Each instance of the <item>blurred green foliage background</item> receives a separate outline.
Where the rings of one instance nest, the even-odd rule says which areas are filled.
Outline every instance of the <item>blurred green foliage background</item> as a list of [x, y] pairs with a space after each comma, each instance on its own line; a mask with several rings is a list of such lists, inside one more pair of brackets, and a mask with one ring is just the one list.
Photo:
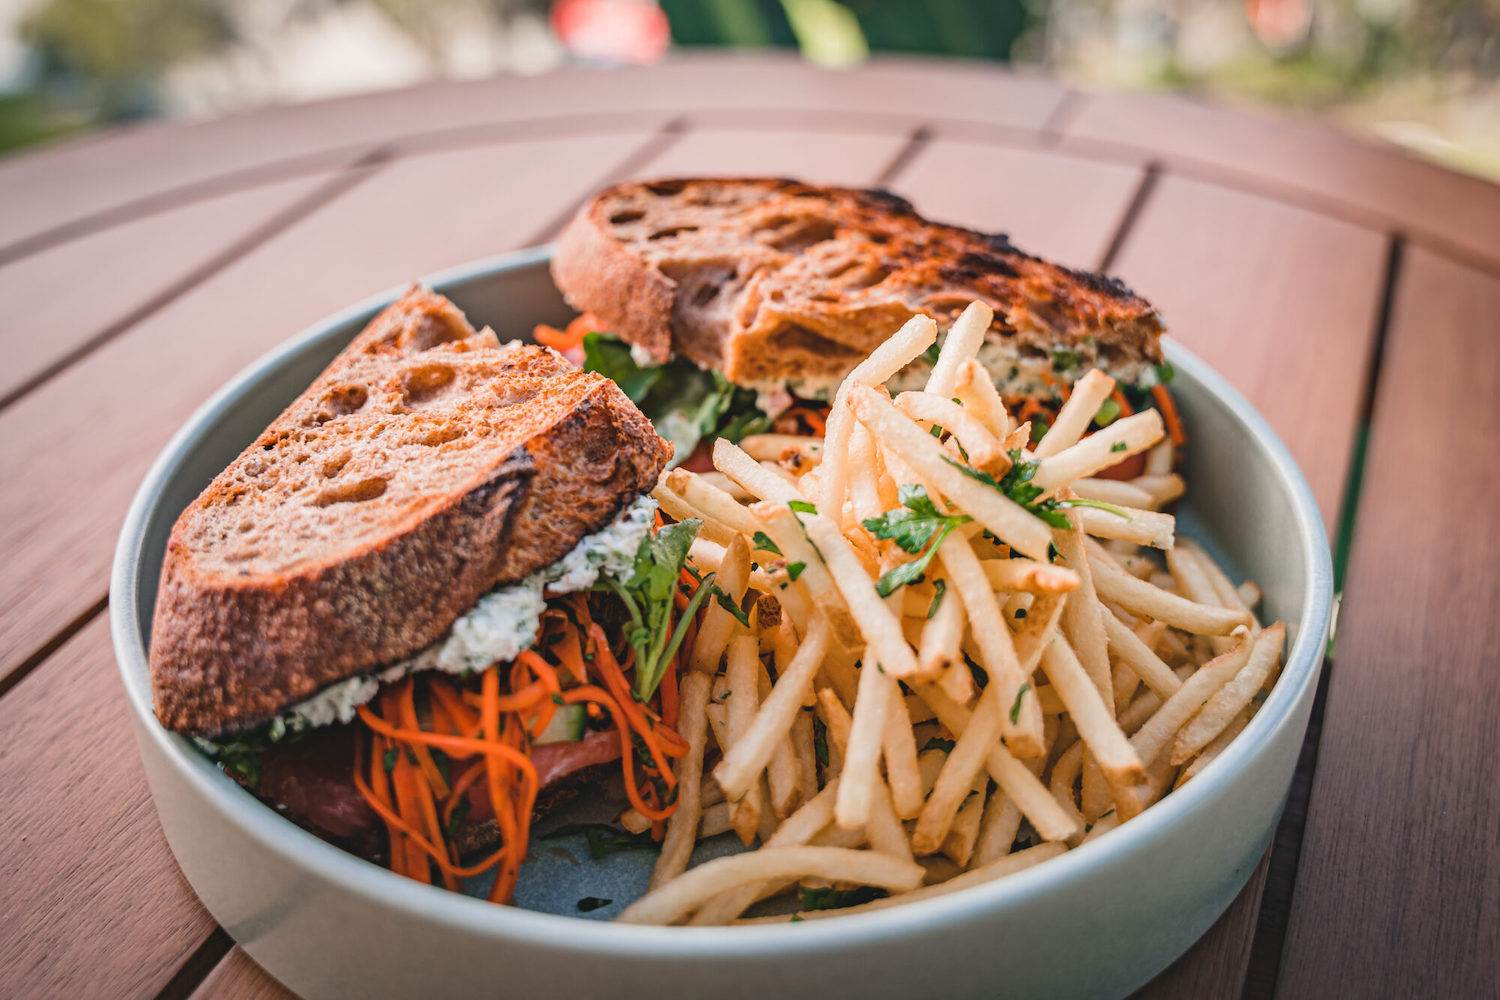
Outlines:
[[662, 51], [642, 40], [663, 17], [673, 46], [786, 47], [823, 66], [848, 66], [881, 51], [954, 56], [1036, 66], [1083, 86], [1203, 91], [1224, 100], [1320, 113], [1358, 130], [1374, 133], [1465, 170], [1500, 177], [1500, 0], [0, 0], [0, 151], [12, 150], [105, 123], [161, 115], [202, 115], [412, 83], [428, 78], [545, 71], [563, 63], [649, 61]]

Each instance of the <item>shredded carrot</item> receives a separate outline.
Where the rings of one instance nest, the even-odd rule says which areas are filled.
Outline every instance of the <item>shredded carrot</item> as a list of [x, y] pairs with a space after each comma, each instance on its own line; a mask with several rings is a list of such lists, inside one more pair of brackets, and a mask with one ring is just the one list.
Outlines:
[[[477, 685], [436, 673], [420, 673], [384, 686], [376, 699], [356, 709], [364, 730], [356, 736], [355, 786], [387, 828], [391, 871], [431, 885], [435, 874], [447, 888], [457, 889], [459, 879], [494, 870], [491, 900], [510, 902], [527, 851], [531, 820], [541, 780], [529, 751], [562, 705], [583, 705], [592, 726], [612, 725], [620, 740], [622, 768], [629, 802], [657, 828], [676, 810], [672, 761], [686, 753], [687, 745], [674, 729], [678, 711], [677, 673], [683, 653], [674, 658], [650, 702], [638, 698], [627, 673], [635, 668], [632, 648], [614, 649], [580, 594], [547, 611], [539, 641], [509, 664], [494, 664], [480, 673]], [[500, 846], [486, 858], [463, 866], [450, 835], [458, 808], [480, 781], [485, 782], [500, 835]], [[445, 776], [434, 751], [442, 751], [451, 765]], [[696, 590], [697, 580], [684, 573], [683, 585]], [[679, 621], [675, 627], [692, 629], [692, 622]]]
[[588, 333], [602, 330], [603, 326], [593, 313], [584, 313], [573, 319], [563, 331], [545, 324], [538, 324], [534, 329], [533, 336], [538, 343], [561, 352], [566, 352], [580, 346], [584, 338]]
[[1179, 415], [1176, 408], [1174, 400], [1165, 385], [1159, 383], [1152, 388], [1152, 393], [1158, 408], [1161, 412], [1169, 434], [1174, 446], [1182, 446], [1185, 442], [1185, 436]]
[[1127, 417], [1133, 415], [1135, 411], [1120, 388], [1117, 385], [1112, 391], [1110, 397], [1118, 405], [1120, 412], [1118, 417]]

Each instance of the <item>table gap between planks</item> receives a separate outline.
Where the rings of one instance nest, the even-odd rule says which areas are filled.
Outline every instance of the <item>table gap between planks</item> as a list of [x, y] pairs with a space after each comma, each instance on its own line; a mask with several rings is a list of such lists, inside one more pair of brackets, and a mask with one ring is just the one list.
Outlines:
[[[0, 377], [0, 546], [12, 571], [0, 587], [0, 787], [7, 789], [0, 871], [9, 887], [0, 932], [0, 994], [29, 997], [72, 989], [132, 996], [271, 997], [286, 993], [215, 928], [169, 857], [133, 750], [102, 612], [111, 547], [130, 494], [169, 435], [218, 385], [276, 343], [346, 303], [458, 262], [549, 239], [591, 189], [622, 178], [679, 173], [785, 174], [834, 183], [889, 185], [935, 217], [1009, 232], [1019, 245], [1077, 266], [1107, 267], [1162, 307], [1174, 336], [1228, 375], [1274, 425], [1307, 473], [1332, 534], [1360, 498], [1338, 656], [1277, 843], [1228, 912], [1185, 956], [1139, 993], [1140, 997], [1321, 996], [1346, 983], [1420, 983], [1416, 956], [1384, 947], [1430, 912], [1440, 919], [1421, 964], [1439, 966], [1449, 995], [1494, 993], [1500, 832], [1496, 797], [1433, 772], [1494, 753], [1498, 690], [1478, 669], [1500, 637], [1479, 611], [1489, 642], [1450, 627], [1452, 594], [1435, 586], [1455, 571], [1494, 604], [1500, 522], [1486, 505], [1462, 526], [1432, 517], [1408, 477], [1447, 478], [1465, 496], [1495, 484], [1493, 399], [1500, 292], [1500, 190], [1303, 123], [1246, 117], [1177, 98], [1077, 94], [1045, 79], [960, 63], [885, 58], [848, 74], [816, 71], [783, 56], [686, 56], [652, 69], [515, 79], [430, 85], [390, 94], [282, 108], [190, 126], [146, 125], [0, 163], [0, 290], [12, 363]], [[1433, 433], [1474, 450], [1480, 460], [1438, 468]], [[1365, 720], [1400, 712], [1407, 742], [1379, 738]], [[1400, 529], [1424, 522], [1417, 544], [1445, 560], [1413, 560]], [[1372, 756], [1400, 778], [1366, 796]], [[1478, 374], [1477, 395], [1431, 388]], [[1367, 426], [1372, 446], [1360, 482], [1356, 443]], [[1433, 677], [1467, 696], [1453, 705]], [[1413, 802], [1394, 815], [1376, 802]], [[1421, 658], [1425, 684], [1406, 669]], [[1432, 773], [1411, 765], [1414, 746]]]

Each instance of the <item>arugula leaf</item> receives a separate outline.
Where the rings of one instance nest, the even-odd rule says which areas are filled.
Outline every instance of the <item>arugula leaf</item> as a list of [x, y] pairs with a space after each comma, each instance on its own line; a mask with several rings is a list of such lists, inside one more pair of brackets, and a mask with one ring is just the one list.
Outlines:
[[624, 342], [608, 333], [592, 332], [584, 336], [584, 370], [601, 373], [615, 382], [654, 424], [659, 433], [674, 444], [674, 462], [684, 461], [703, 438], [713, 436], [736, 441], [747, 435], [768, 430], [772, 419], [758, 408], [755, 392], [734, 385], [716, 371], [706, 371], [680, 357], [660, 366], [639, 365]]
[[[690, 518], [647, 534], [636, 553], [630, 578], [623, 581], [603, 575], [594, 588], [611, 591], [620, 599], [630, 617], [628, 637], [635, 652], [636, 689], [641, 700], [649, 699], [655, 691], [684, 637], [686, 629], [672, 629], [675, 590], [691, 544], [703, 524], [700, 519]], [[718, 591], [712, 584], [713, 574], [707, 574], [683, 613], [683, 620], [691, 620], [707, 596]]]
[[942, 515], [922, 486], [907, 484], [900, 487], [899, 496], [903, 506], [877, 517], [865, 519], [861, 524], [878, 538], [893, 540], [904, 551], [914, 554], [925, 551], [919, 558], [891, 569], [877, 582], [877, 592], [884, 598], [899, 587], [913, 582], [924, 574], [938, 548], [953, 529], [972, 519], [966, 515]]
[[862, 886], [848, 890], [840, 890], [832, 888], [800, 888], [800, 895], [803, 908], [809, 910], [838, 909], [857, 905], [886, 897], [889, 893], [884, 889], [871, 886]]

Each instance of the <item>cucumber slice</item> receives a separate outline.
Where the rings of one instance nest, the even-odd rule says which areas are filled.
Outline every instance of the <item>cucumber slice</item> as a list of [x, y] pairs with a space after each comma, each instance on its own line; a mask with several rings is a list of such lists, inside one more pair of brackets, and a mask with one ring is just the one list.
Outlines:
[[538, 744], [569, 741], [574, 742], [581, 741], [586, 733], [586, 713], [584, 704], [572, 704], [559, 707], [542, 733], [534, 742]]

